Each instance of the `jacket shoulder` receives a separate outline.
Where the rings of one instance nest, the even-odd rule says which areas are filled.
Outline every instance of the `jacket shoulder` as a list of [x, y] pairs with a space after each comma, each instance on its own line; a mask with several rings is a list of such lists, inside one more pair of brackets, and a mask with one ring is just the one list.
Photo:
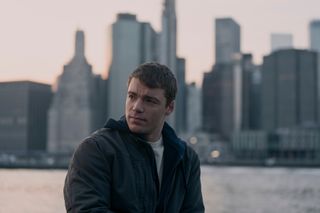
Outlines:
[[107, 128], [101, 128], [97, 130], [91, 134], [88, 138], [96, 139], [107, 138], [111, 136], [113, 136], [119, 132], [113, 129]]
[[198, 159], [198, 154], [195, 152], [193, 148], [186, 144], [186, 148], [185, 153], [186, 157], [191, 160], [192, 159]]
[[123, 143], [123, 141], [118, 131], [116, 130], [111, 129], [107, 128], [101, 128], [94, 132], [89, 136], [82, 141], [79, 146], [78, 149], [82, 149], [86, 147], [94, 146], [97, 150], [107, 153], [113, 152], [117, 150], [119, 150]]

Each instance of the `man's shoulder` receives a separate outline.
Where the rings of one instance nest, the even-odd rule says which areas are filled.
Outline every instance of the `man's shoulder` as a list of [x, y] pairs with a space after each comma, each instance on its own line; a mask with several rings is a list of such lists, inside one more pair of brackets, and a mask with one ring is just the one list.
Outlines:
[[198, 155], [194, 149], [189, 145], [185, 142], [186, 146], [185, 153], [185, 160], [189, 162], [189, 163], [191, 162], [198, 161], [199, 159]]
[[117, 145], [123, 139], [121, 139], [119, 131], [117, 130], [112, 129], [108, 128], [101, 128], [97, 130], [84, 139], [80, 145], [81, 146], [86, 146], [90, 144], [96, 144], [94, 145], [100, 148], [108, 148], [108, 147]]
[[195, 156], [196, 155], [197, 157], [197, 154], [195, 150], [188, 144], [186, 142], [186, 152], [190, 155]]
[[197, 154], [191, 146], [190, 148], [190, 145], [185, 141], [179, 137], [178, 136], [175, 140], [176, 147], [178, 147], [178, 150], [183, 151], [183, 155], [185, 159], [185, 160], [189, 160], [194, 158], [198, 158], [198, 155]]
[[99, 129], [98, 129], [92, 133], [89, 137], [94, 138], [106, 137], [110, 135], [116, 134], [119, 131], [110, 128], [106, 128], [104, 127]]
[[106, 127], [102, 127], [104, 128], [101, 128], [92, 133], [89, 137], [96, 138], [101, 138], [101, 137], [103, 138], [116, 137], [114, 136], [119, 137], [120, 135], [124, 135], [127, 133], [124, 131], [119, 131], [118, 129], [114, 129]]

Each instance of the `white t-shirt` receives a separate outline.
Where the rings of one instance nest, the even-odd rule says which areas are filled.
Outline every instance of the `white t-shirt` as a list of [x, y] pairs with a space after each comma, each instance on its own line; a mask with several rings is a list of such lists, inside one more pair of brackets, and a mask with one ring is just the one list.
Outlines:
[[151, 146], [154, 152], [154, 153], [156, 164], [158, 175], [159, 181], [160, 186], [161, 184], [163, 169], [163, 161], [162, 163], [164, 147], [163, 144], [162, 135], [161, 137], [158, 141], [154, 142], [148, 142]]

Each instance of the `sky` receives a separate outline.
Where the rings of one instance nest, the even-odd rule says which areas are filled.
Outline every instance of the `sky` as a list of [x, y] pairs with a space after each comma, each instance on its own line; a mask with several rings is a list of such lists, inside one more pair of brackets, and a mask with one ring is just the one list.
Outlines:
[[[116, 13], [129, 13], [136, 14], [139, 21], [150, 22], [156, 31], [161, 31], [161, 17], [164, 0], [0, 0], [0, 81], [29, 80], [51, 84], [55, 82], [57, 77], [63, 70], [63, 66], [69, 62], [74, 52], [75, 31], [79, 29], [85, 31], [86, 56], [95, 73], [107, 76], [112, 57], [111, 46], [111, 26], [116, 20]], [[241, 50], [245, 53], [253, 53], [254, 63], [261, 64], [264, 56], [270, 53], [270, 33], [289, 33], [293, 35], [294, 47], [305, 49], [309, 47], [309, 22], [314, 19], [320, 19], [320, 0], [240, 0], [176, 0], [177, 26], [178, 42], [177, 46], [178, 56], [186, 59], [186, 78], [188, 82], [196, 81], [199, 86], [201, 84], [204, 72], [209, 72], [214, 62], [214, 22], [215, 18], [231, 17], [241, 25]]]

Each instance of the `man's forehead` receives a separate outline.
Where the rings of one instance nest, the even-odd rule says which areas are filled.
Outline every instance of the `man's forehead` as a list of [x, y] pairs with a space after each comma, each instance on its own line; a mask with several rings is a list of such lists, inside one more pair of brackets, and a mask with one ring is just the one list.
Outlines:
[[160, 88], [151, 88], [149, 87], [140, 80], [136, 78], [132, 78], [131, 80], [128, 88], [128, 92], [134, 93], [138, 93], [140, 95], [154, 96], [158, 97], [161, 96], [165, 97], [165, 93], [164, 89]]

